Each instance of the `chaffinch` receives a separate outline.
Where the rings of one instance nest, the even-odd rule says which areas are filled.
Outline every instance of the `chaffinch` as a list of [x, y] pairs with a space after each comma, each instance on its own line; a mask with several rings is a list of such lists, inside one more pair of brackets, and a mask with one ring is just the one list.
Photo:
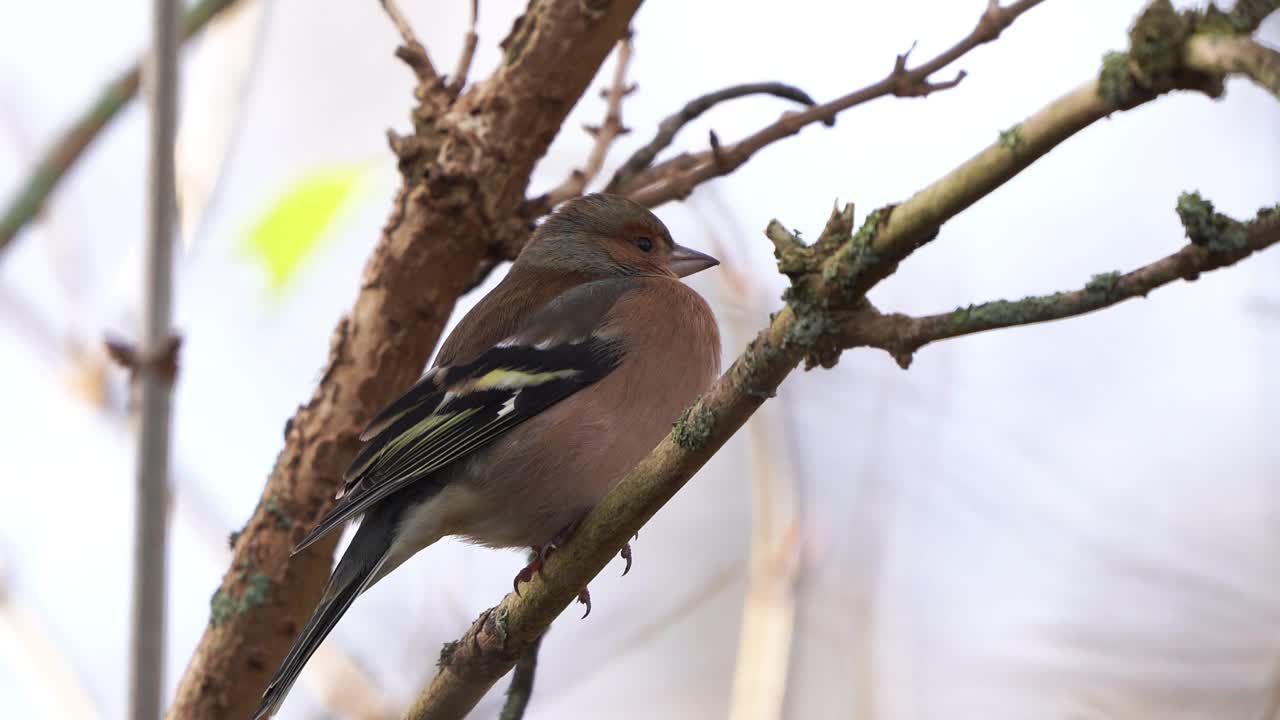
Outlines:
[[677, 279], [719, 264], [717, 259], [674, 243], [665, 225], [645, 208], [622, 197], [599, 194], [574, 199], [561, 206], [535, 232], [505, 278], [465, 316], [440, 349], [436, 362], [412, 387], [369, 422], [360, 437], [365, 443], [346, 473], [338, 503], [294, 549], [295, 554], [352, 518], [364, 518], [333, 572], [319, 604], [264, 693], [254, 719], [274, 714], [304, 665], [356, 597], [417, 552], [447, 535], [494, 548], [532, 548], [535, 556], [514, 583], [529, 579], [549, 548], [564, 541], [590, 509], [667, 433], [678, 416], [719, 373], [720, 343], [716, 320], [704, 299]]

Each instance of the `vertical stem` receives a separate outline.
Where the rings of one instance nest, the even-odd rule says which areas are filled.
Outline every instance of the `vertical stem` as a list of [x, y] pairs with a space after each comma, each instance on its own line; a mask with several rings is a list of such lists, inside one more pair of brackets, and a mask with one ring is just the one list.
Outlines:
[[166, 373], [160, 358], [169, 350], [173, 230], [175, 222], [174, 183], [174, 143], [176, 127], [177, 63], [179, 0], [154, 0], [148, 98], [150, 119], [147, 232], [143, 280], [143, 325], [135, 377], [139, 394], [140, 424], [138, 442], [135, 524], [129, 716], [135, 720], [160, 719], [162, 707], [166, 588], [166, 539], [168, 504], [167, 486], [171, 376]]
[[506, 699], [499, 715], [499, 720], [521, 720], [524, 716], [532, 695], [540, 645], [545, 636], [545, 632], [532, 642], [515, 666], [506, 695]]

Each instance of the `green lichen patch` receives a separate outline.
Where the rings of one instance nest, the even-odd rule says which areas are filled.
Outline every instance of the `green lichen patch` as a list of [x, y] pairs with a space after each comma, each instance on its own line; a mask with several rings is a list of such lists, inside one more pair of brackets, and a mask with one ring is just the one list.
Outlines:
[[1239, 20], [1234, 17], [1234, 13], [1222, 12], [1215, 4], [1210, 4], [1196, 20], [1195, 25], [1195, 32], [1212, 35], [1228, 35], [1235, 34], [1245, 29], [1237, 26]]
[[672, 439], [679, 446], [688, 450], [698, 450], [706, 445], [715, 426], [715, 417], [713, 412], [701, 404], [700, 400], [684, 411], [678, 420], [673, 424]]
[[1122, 108], [1130, 105], [1134, 102], [1137, 86], [1130, 72], [1130, 59], [1127, 52], [1111, 51], [1104, 54], [1102, 66], [1099, 76], [1098, 91], [1103, 100], [1115, 107]]
[[280, 527], [287, 529], [293, 528], [293, 520], [280, 504], [275, 494], [268, 496], [265, 505], [266, 511], [275, 518]]
[[442, 670], [446, 668], [451, 662], [454, 655], [460, 646], [460, 641], [448, 641], [443, 644], [437, 662], [437, 667]]
[[784, 332], [783, 339], [784, 346], [797, 346], [803, 348], [813, 348], [823, 336], [836, 330], [836, 324], [831, 318], [824, 302], [815, 298], [810, 290], [802, 286], [794, 285], [784, 291], [782, 298], [792, 309], [793, 319]]
[[865, 245], [869, 246], [873, 241], [881, 226], [882, 220], [887, 220], [887, 208], [878, 208], [867, 215], [863, 223], [853, 237], [853, 243]]
[[[1183, 71], [1183, 47], [1190, 36], [1208, 16], [1192, 11], [1177, 12], [1169, 0], [1156, 0], [1148, 5], [1135, 21], [1129, 32], [1129, 49], [1125, 52], [1109, 52], [1104, 57], [1099, 79], [1099, 95], [1116, 108], [1129, 108], [1152, 96], [1176, 88]], [[1222, 22], [1215, 16], [1214, 22]]]
[[1022, 128], [1021, 124], [1016, 124], [1007, 129], [1000, 131], [998, 137], [998, 141], [1001, 146], [1007, 148], [1011, 153], [1016, 154], [1025, 146], [1025, 139], [1022, 132]]
[[1215, 98], [1223, 92], [1221, 76], [1193, 71], [1183, 64], [1187, 41], [1193, 36], [1246, 35], [1254, 31], [1266, 16], [1280, 9], [1280, 0], [1239, 0], [1230, 12], [1224, 12], [1211, 3], [1202, 10], [1176, 10], [1170, 0], [1154, 0], [1139, 15], [1129, 32], [1129, 47], [1125, 53], [1108, 53], [1104, 58], [1099, 78], [1099, 95], [1115, 108], [1126, 109], [1154, 96], [1178, 88], [1195, 88]]
[[1157, 0], [1151, 2], [1135, 22], [1129, 33], [1130, 45], [1129, 55], [1140, 74], [1139, 80], [1150, 90], [1163, 91], [1173, 87], [1175, 75], [1182, 66], [1182, 55], [1183, 45], [1195, 27], [1196, 14], [1190, 11], [1181, 13], [1175, 10], [1170, 0]]
[[1242, 249], [1247, 245], [1248, 239], [1245, 225], [1227, 216], [1215, 211], [1212, 203], [1204, 198], [1197, 192], [1184, 192], [1178, 198], [1176, 210], [1191, 242], [1216, 253], [1226, 253]]
[[876, 236], [886, 220], [888, 213], [886, 207], [875, 210], [868, 214], [859, 228], [824, 267], [822, 276], [824, 281], [837, 284], [845, 290], [853, 288], [862, 274], [881, 261], [881, 255], [874, 250], [873, 245]]
[[211, 608], [210, 625], [216, 627], [247, 611], [265, 604], [271, 587], [271, 579], [263, 573], [251, 573], [244, 569], [240, 569], [242, 586], [239, 594], [229, 590], [220, 589], [213, 594], [210, 603]]
[[1063, 293], [1056, 293], [1051, 295], [1025, 297], [1019, 301], [1000, 300], [958, 308], [949, 315], [948, 320], [953, 332], [971, 331], [977, 329], [1002, 327], [1025, 324], [1055, 316], [1060, 308]]
[[1092, 276], [1085, 286], [1086, 292], [1095, 295], [1099, 295], [1104, 299], [1110, 298], [1116, 287], [1121, 277], [1121, 273], [1117, 271], [1111, 271], [1106, 273], [1096, 274]]
[[[1228, 23], [1235, 33], [1251, 32], [1257, 29], [1263, 19], [1280, 8], [1280, 0], [1236, 0], [1233, 8], [1230, 13], [1227, 13]], [[1218, 11], [1211, 3], [1209, 11], [1205, 13], [1206, 17], [1213, 11]]]
[[788, 327], [784, 335], [784, 343], [788, 346], [811, 348], [817, 345], [822, 338], [836, 330], [836, 325], [825, 312], [806, 312], [802, 314], [797, 313], [794, 320]]

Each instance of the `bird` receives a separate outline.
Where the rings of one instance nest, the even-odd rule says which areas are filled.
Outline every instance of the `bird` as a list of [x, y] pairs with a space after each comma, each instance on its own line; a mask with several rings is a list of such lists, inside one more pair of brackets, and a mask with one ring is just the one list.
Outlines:
[[309, 658], [360, 594], [421, 550], [448, 536], [490, 548], [528, 548], [534, 553], [513, 584], [529, 580], [551, 550], [567, 541], [583, 517], [667, 434], [678, 417], [711, 384], [720, 371], [720, 338], [715, 316], [704, 299], [680, 279], [720, 264], [713, 256], [676, 244], [666, 226], [647, 208], [621, 196], [591, 193], [562, 203], [534, 232], [500, 283], [468, 312], [441, 346], [434, 364], [404, 393], [370, 420], [359, 436], [363, 444], [345, 474], [336, 504], [294, 548], [294, 555], [357, 517], [360, 525], [334, 568], [318, 605], [265, 690], [254, 720], [275, 714]]

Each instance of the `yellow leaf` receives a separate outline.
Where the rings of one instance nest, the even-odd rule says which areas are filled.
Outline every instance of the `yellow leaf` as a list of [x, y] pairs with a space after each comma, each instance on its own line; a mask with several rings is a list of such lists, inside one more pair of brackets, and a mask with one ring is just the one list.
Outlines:
[[277, 291], [283, 289], [305, 259], [314, 252], [332, 228], [343, 210], [351, 204], [363, 179], [370, 169], [366, 163], [316, 168], [301, 176], [253, 223], [244, 240], [243, 249], [249, 256], [261, 262], [267, 271], [270, 287]]

